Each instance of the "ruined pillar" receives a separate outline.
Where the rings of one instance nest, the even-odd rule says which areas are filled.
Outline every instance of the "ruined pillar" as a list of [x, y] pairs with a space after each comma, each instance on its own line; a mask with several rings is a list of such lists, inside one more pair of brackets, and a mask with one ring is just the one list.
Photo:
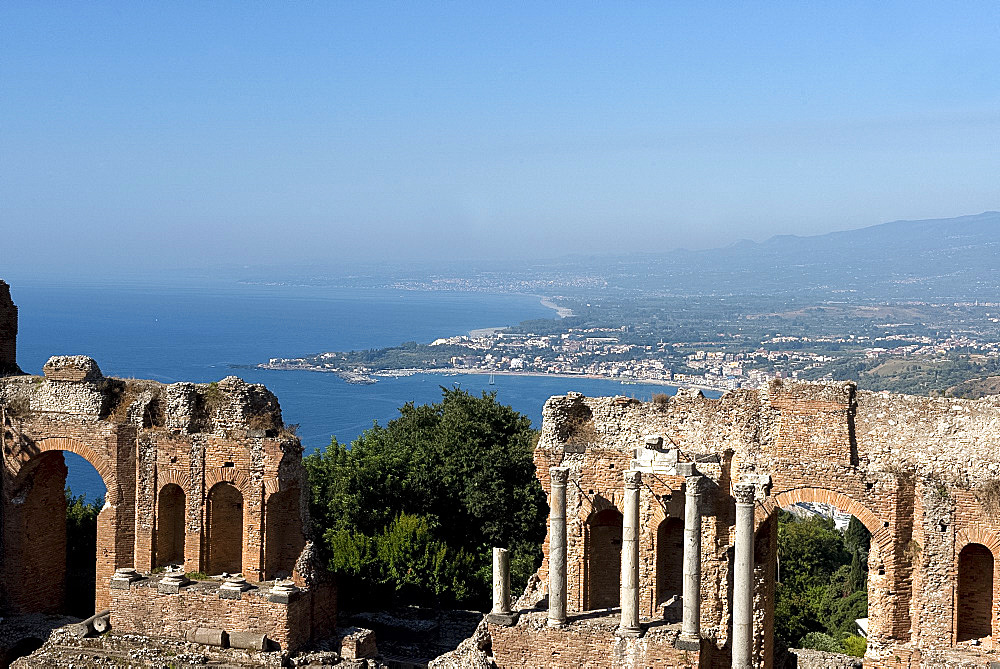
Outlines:
[[509, 626], [515, 623], [517, 615], [511, 612], [510, 580], [510, 564], [508, 549], [493, 547], [493, 607], [487, 618], [490, 623]]
[[680, 640], [688, 651], [700, 649], [701, 525], [702, 516], [701, 503], [701, 485], [703, 477], [698, 475], [686, 477], [685, 488], [684, 544], [683, 549], [683, 608], [682, 631]]
[[0, 280], [0, 376], [18, 374], [22, 373], [16, 362], [16, 344], [18, 324], [18, 311], [11, 298], [9, 286], [5, 281]]
[[623, 532], [621, 558], [621, 620], [618, 635], [637, 637], [642, 633], [639, 624], [639, 488], [641, 481], [641, 471], [630, 470], [625, 472]]
[[566, 511], [566, 488], [569, 471], [569, 467], [549, 467], [551, 486], [550, 499], [549, 544], [549, 600], [548, 625], [556, 627], [566, 624], [567, 580]]
[[754, 537], [754, 508], [755, 486], [749, 483], [735, 483], [736, 511], [733, 591], [733, 624], [732, 669], [752, 669], [753, 634], [753, 589]]

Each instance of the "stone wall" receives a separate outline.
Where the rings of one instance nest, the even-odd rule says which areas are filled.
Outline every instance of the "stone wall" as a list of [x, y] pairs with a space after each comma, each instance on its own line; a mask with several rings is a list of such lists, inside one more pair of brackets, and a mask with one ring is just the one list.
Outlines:
[[[684, 390], [664, 403], [643, 403], [626, 398], [587, 398], [577, 394], [551, 398], [543, 411], [542, 434], [534, 456], [540, 482], [549, 491], [549, 466], [568, 466], [567, 507], [568, 612], [589, 616], [588, 590], [602, 577], [591, 567], [608, 563], [607, 548], [591, 540], [605, 510], [623, 511], [623, 471], [644, 467], [640, 503], [640, 611], [647, 625], [665, 625], [670, 612], [656, 599], [666, 574], [656, 541], [660, 525], [684, 518], [685, 471], [693, 467], [703, 478], [701, 541], [701, 630], [703, 638], [727, 663], [732, 641], [732, 581], [735, 511], [734, 482], [754, 484], [756, 525], [753, 656], [756, 667], [773, 666], [775, 535], [770, 519], [778, 508], [801, 502], [821, 502], [854, 515], [873, 533], [869, 585], [870, 630], [867, 666], [932, 666], [930, 653], [958, 652], [979, 667], [992, 657], [1000, 630], [998, 577], [985, 566], [1000, 557], [1000, 396], [976, 401], [918, 397], [858, 391], [853, 383], [827, 384], [777, 382], [764, 389], [733, 391], [714, 401]], [[501, 666], [533, 661], [521, 655], [504, 656], [505, 648], [549, 647], [560, 630], [533, 630], [520, 624], [508, 630], [496, 656]], [[978, 597], [974, 613], [959, 602], [959, 555], [972, 544], [978, 567], [966, 567], [964, 590]], [[969, 627], [988, 634], [964, 640], [958, 631]], [[548, 538], [539, 578], [545, 584], [548, 570]], [[982, 621], [984, 597], [989, 597], [989, 625]]]

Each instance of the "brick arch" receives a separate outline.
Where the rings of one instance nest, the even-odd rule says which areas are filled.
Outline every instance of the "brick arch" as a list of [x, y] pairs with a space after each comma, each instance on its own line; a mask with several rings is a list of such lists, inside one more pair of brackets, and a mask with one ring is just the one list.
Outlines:
[[76, 454], [87, 460], [98, 472], [104, 483], [109, 496], [115, 488], [113, 485], [116, 481], [113, 468], [106, 458], [89, 447], [71, 438], [63, 437], [49, 437], [34, 442], [34, 448], [20, 451], [21, 466], [15, 478], [15, 486], [21, 482], [26, 469], [25, 465], [43, 453], [57, 451], [68, 451]]
[[985, 530], [979, 527], [971, 527], [959, 530], [956, 534], [955, 545], [955, 555], [957, 560], [960, 553], [968, 544], [979, 544], [990, 550], [995, 559], [1000, 559], [1000, 536], [994, 530]]
[[250, 478], [244, 471], [237, 471], [232, 467], [216, 467], [206, 471], [205, 478], [205, 487], [206, 495], [217, 483], [226, 482], [231, 484], [239, 490], [246, 500], [252, 493]]
[[163, 487], [170, 484], [174, 484], [179, 486], [186, 496], [190, 496], [190, 478], [182, 475], [175, 470], [169, 469], [162, 471], [157, 469], [157, 487], [158, 491], [162, 491]]
[[841, 511], [855, 516], [870, 532], [873, 540], [883, 555], [890, 554], [893, 538], [883, 522], [865, 506], [845, 494], [824, 488], [812, 487], [802, 487], [781, 492], [757, 503], [755, 510], [755, 529], [774, 514], [778, 508], [794, 505], [799, 502], [810, 502], [828, 504]]

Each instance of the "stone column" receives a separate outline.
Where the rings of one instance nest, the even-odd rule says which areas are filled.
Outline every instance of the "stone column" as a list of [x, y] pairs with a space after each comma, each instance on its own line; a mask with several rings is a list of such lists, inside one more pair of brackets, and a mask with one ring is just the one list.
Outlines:
[[623, 533], [621, 557], [621, 620], [618, 635], [636, 637], [641, 635], [639, 620], [639, 488], [641, 481], [641, 471], [630, 470], [625, 472]]
[[493, 606], [491, 612], [487, 615], [488, 622], [495, 624], [509, 626], [516, 622], [517, 615], [511, 612], [510, 578], [509, 568], [510, 564], [508, 549], [493, 547]]
[[680, 641], [686, 650], [700, 650], [701, 525], [702, 518], [701, 501], [701, 484], [704, 477], [697, 475], [685, 477], [685, 505], [683, 559], [683, 617]]
[[549, 529], [549, 602], [548, 625], [556, 627], [564, 625], [566, 621], [567, 579], [566, 514], [566, 488], [569, 471], [569, 467], [550, 467], [549, 471], [551, 483]]
[[753, 614], [754, 510], [755, 485], [748, 483], [735, 483], [736, 511], [734, 565], [732, 669], [752, 669], [753, 631]]

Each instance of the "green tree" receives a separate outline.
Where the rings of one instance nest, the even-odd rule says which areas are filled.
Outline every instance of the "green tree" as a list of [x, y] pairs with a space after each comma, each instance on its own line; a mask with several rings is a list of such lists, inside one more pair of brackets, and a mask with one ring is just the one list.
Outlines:
[[65, 490], [66, 504], [66, 555], [67, 575], [66, 610], [70, 614], [86, 618], [94, 613], [94, 597], [96, 581], [96, 553], [97, 517], [104, 504], [103, 499], [99, 497], [93, 502], [88, 503], [85, 495], [74, 496], [68, 486]]
[[854, 636], [856, 632], [855, 619], [867, 616], [867, 556], [870, 544], [870, 532], [853, 516], [844, 534], [836, 530], [832, 520], [818, 516], [799, 519], [782, 510], [778, 517], [778, 549], [781, 581], [776, 585], [775, 626], [775, 642], [787, 648], [797, 646], [827, 650], [836, 646], [836, 652], [857, 653], [860, 646]]
[[461, 390], [442, 388], [442, 402], [419, 406], [409, 402], [400, 409], [400, 416], [383, 427], [376, 424], [348, 447], [333, 440], [328, 448], [304, 458], [312, 488], [312, 516], [330, 567], [341, 576], [341, 599], [349, 606], [363, 596], [370, 607], [373, 595], [383, 602], [486, 605], [489, 597], [492, 546], [506, 547], [511, 551], [512, 587], [520, 590], [539, 564], [547, 511], [545, 495], [534, 474], [533, 447], [537, 436], [526, 417], [496, 402], [495, 392], [478, 397]]

